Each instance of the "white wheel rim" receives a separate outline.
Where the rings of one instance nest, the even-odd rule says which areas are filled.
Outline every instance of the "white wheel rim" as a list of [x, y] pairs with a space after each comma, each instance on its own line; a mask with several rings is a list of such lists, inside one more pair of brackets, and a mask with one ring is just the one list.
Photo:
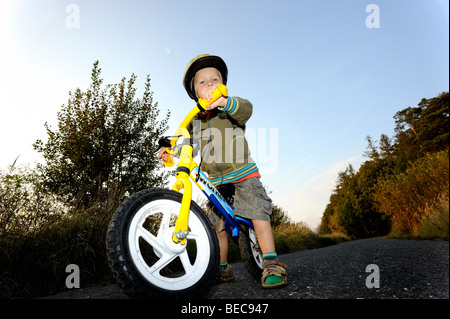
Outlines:
[[256, 235], [255, 231], [253, 229], [249, 228], [249, 236], [252, 254], [253, 254], [253, 257], [257, 265], [262, 269], [263, 267], [263, 259], [262, 252], [259, 246]]
[[[187, 238], [188, 242], [195, 241], [196, 249], [195, 260], [193, 264], [190, 260], [186, 249], [186, 245], [177, 244], [172, 241], [173, 227], [171, 225], [171, 217], [178, 216], [181, 204], [175, 201], [162, 199], [153, 201], [145, 205], [136, 213], [131, 222], [128, 237], [128, 243], [132, 260], [137, 269], [145, 279], [154, 285], [163, 289], [175, 291], [185, 289], [197, 283], [203, 276], [209, 264], [210, 252], [211, 249], [207, 233], [200, 219], [191, 211], [189, 218], [189, 228], [190, 232]], [[174, 277], [174, 275], [169, 276], [161, 272], [164, 268], [172, 263], [179, 256], [184, 273]], [[155, 257], [159, 259], [151, 265], [146, 262], [139, 243], [140, 239], [144, 240], [146, 244], [150, 245], [155, 253]], [[148, 217], [157, 215], [162, 216], [157, 234], [153, 234], [144, 227], [144, 223]]]

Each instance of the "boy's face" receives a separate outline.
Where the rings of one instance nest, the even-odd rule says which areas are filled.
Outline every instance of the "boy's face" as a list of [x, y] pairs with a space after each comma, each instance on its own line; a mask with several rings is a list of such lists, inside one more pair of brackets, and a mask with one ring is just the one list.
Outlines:
[[198, 99], [199, 98], [207, 99], [210, 95], [217, 87], [217, 83], [222, 83], [223, 85], [221, 74], [216, 68], [211, 67], [209, 68], [205, 68], [197, 71], [194, 77], [194, 83], [195, 93]]

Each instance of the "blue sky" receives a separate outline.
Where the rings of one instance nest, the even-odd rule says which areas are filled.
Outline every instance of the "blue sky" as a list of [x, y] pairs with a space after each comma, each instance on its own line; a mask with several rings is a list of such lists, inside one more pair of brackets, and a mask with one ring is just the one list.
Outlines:
[[[40, 158], [30, 145], [37, 139], [45, 139], [44, 122], [56, 126], [56, 114], [68, 99], [68, 92], [78, 87], [86, 90], [94, 61], [99, 60], [104, 83], [116, 83], [134, 73], [138, 76], [137, 91], [142, 92], [147, 74], [151, 77], [155, 100], [163, 112], [171, 109], [171, 134], [193, 105], [182, 87], [182, 78], [187, 62], [197, 54], [208, 53], [221, 55], [229, 66], [229, 94], [251, 100], [255, 111], [248, 124], [249, 132], [256, 137], [251, 150], [262, 171], [262, 181], [270, 190], [273, 201], [285, 210], [294, 221], [303, 221], [313, 228], [317, 226], [333, 189], [338, 173], [351, 164], [356, 168], [363, 162], [367, 134], [378, 140], [381, 134], [393, 135], [395, 112], [410, 106], [416, 106], [422, 98], [430, 98], [449, 90], [449, 2], [445, 0], [346, 0], [332, 1], [302, 0], [260, 1], [253, 0], [223, 1], [113, 1], [1, 0], [0, 5], [0, 168], [5, 168], [19, 155], [19, 164], [33, 163]], [[365, 12], [369, 3], [379, 7], [379, 28], [368, 28], [365, 19], [375, 11]]]

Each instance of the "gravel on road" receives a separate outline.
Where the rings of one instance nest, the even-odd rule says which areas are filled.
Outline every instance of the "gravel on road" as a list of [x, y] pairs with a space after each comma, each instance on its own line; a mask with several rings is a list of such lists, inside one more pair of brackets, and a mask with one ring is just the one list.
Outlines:
[[[384, 238], [374, 238], [346, 242], [333, 246], [281, 255], [279, 260], [288, 265], [288, 286], [280, 289], [267, 290], [262, 288], [260, 284], [248, 275], [242, 263], [232, 264], [236, 280], [230, 283], [214, 285], [207, 297], [211, 299], [311, 299], [449, 299], [449, 241], [413, 240], [400, 240]], [[116, 284], [102, 286], [73, 289], [40, 299], [128, 299]]]

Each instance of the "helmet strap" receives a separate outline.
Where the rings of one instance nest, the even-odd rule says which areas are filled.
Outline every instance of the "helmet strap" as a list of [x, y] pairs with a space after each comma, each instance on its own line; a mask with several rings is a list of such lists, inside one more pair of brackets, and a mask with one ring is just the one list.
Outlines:
[[205, 112], [208, 110], [206, 110], [200, 105], [201, 104], [197, 102], [197, 106], [201, 112]]

